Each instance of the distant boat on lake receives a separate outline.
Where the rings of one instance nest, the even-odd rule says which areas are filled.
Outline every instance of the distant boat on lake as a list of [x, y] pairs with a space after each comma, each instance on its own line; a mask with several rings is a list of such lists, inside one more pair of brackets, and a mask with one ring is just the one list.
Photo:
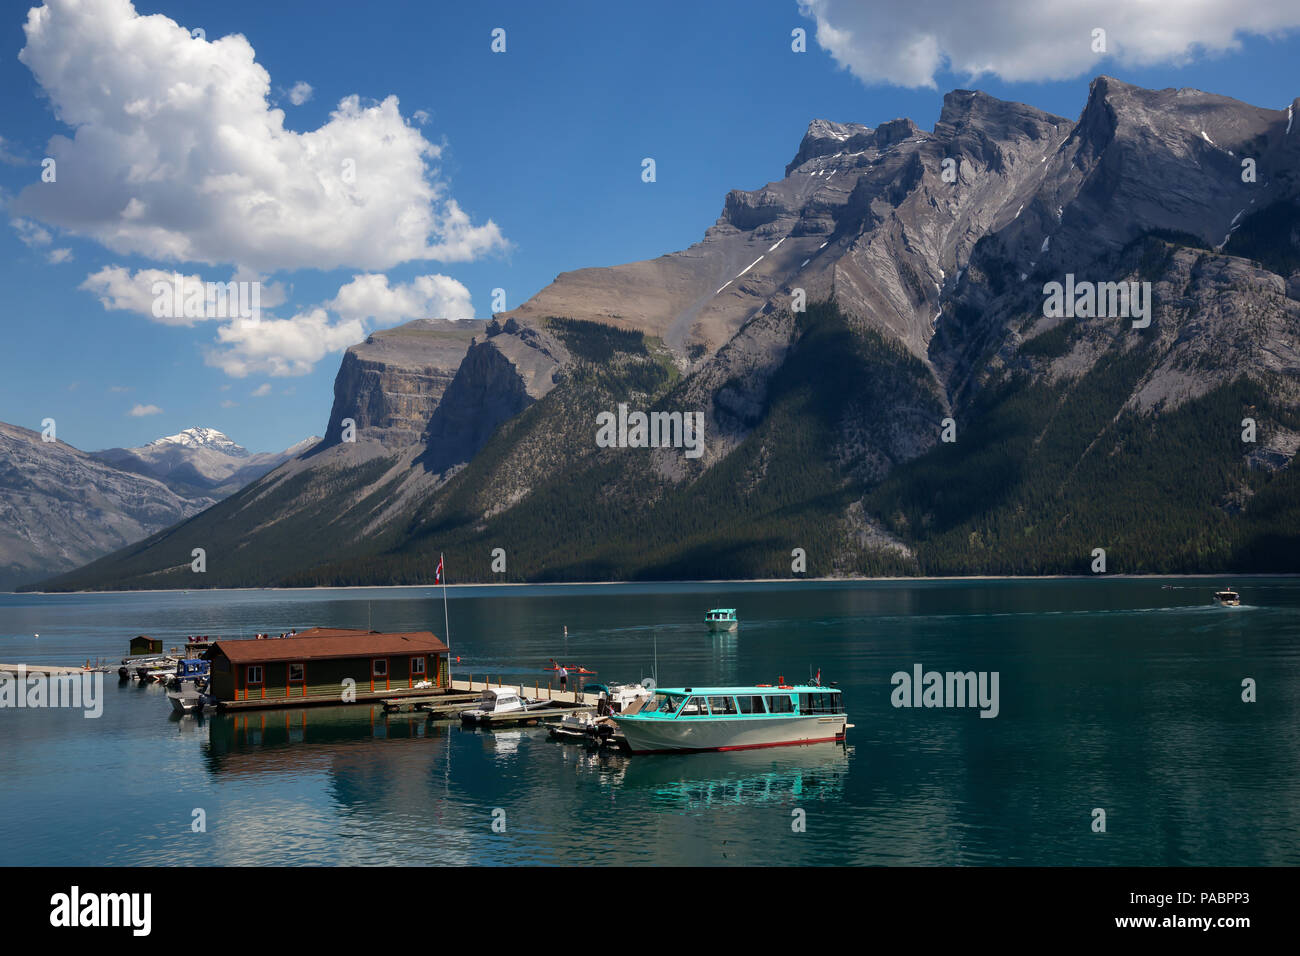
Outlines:
[[706, 614], [705, 622], [711, 632], [729, 632], [738, 630], [738, 621], [735, 608], [731, 608], [710, 609]]

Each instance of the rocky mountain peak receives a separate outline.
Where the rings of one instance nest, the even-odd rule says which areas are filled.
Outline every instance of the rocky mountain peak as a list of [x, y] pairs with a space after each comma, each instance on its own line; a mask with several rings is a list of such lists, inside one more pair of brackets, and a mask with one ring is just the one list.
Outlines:
[[231, 457], [246, 458], [251, 453], [217, 429], [198, 426], [185, 429], [176, 434], [156, 439], [148, 443], [147, 447], [175, 445], [187, 448], [205, 448], [214, 450]]
[[791, 172], [811, 159], [840, 152], [861, 150], [871, 143], [875, 132], [869, 126], [853, 123], [839, 123], [823, 119], [814, 119], [810, 123], [794, 159], [786, 166], [785, 175], [789, 176]]

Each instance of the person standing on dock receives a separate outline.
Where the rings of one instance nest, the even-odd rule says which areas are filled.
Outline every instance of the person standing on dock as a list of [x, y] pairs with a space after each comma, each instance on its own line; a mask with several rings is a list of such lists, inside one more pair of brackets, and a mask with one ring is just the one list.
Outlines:
[[564, 665], [560, 665], [558, 673], [562, 692], [566, 690], [568, 673], [567, 669]]

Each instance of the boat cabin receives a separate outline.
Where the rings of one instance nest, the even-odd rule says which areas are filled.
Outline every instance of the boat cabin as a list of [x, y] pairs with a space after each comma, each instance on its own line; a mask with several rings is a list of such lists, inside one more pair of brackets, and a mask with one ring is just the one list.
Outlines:
[[208, 678], [210, 674], [210, 662], [203, 659], [191, 658], [179, 660], [176, 665], [176, 679], [181, 680], [195, 680]]
[[658, 689], [655, 695], [639, 712], [639, 716], [653, 716], [659, 719], [787, 717], [809, 715], [844, 714], [840, 689], [811, 685], [756, 685], [751, 687]]

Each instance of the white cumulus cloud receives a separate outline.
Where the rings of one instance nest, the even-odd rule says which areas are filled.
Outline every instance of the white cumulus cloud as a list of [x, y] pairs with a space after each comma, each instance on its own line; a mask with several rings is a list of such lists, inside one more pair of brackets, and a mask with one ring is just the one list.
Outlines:
[[136, 404], [128, 414], [133, 417], [142, 417], [160, 414], [163, 410], [159, 407], [152, 404]]
[[472, 318], [474, 314], [469, 291], [462, 283], [444, 275], [418, 276], [409, 283], [390, 286], [388, 276], [381, 274], [354, 275], [352, 281], [340, 288], [335, 298], [325, 305], [344, 319], [372, 319], [382, 326], [392, 325], [412, 318], [429, 317], [456, 319]]
[[368, 103], [353, 95], [340, 101], [324, 126], [300, 133], [284, 129], [284, 111], [270, 107], [270, 78], [242, 34], [207, 41], [162, 14], [140, 16], [128, 0], [50, 0], [28, 12], [20, 60], [30, 69], [71, 136], [55, 135], [46, 150], [57, 162], [57, 181], [31, 184], [14, 200], [14, 213], [93, 239], [118, 254], [138, 254], [162, 261], [233, 265], [263, 273], [307, 267], [385, 269], [407, 261], [465, 261], [508, 246], [494, 221], [476, 225], [449, 194], [434, 165], [441, 150], [403, 118], [396, 96]]
[[[308, 374], [319, 359], [363, 340], [372, 328], [387, 327], [417, 318], [471, 319], [474, 314], [470, 292], [462, 283], [444, 275], [419, 275], [409, 282], [392, 284], [384, 274], [357, 274], [329, 300], [283, 319], [266, 311], [284, 302], [284, 289], [278, 285], [262, 286], [260, 318], [248, 322], [236, 313], [214, 308], [213, 283], [196, 274], [182, 274], [156, 269], [131, 270], [113, 264], [88, 275], [80, 287], [96, 295], [105, 309], [131, 312], [165, 325], [190, 326], [202, 321], [220, 321], [214, 345], [207, 350], [206, 362], [239, 379], [258, 373], [281, 377]], [[184, 304], [194, 295], [205, 295], [207, 307], [200, 315], [187, 314]], [[177, 275], [180, 279], [179, 299], [176, 290]], [[235, 302], [232, 292], [226, 302]]]
[[298, 81], [288, 92], [288, 97], [291, 103], [296, 106], [300, 106], [310, 100], [313, 94], [313, 87], [304, 81]]
[[[866, 83], [885, 83], [908, 87], [936, 87], [936, 74], [946, 69], [972, 80], [990, 74], [1007, 81], [1061, 80], [1101, 71], [1107, 56], [1124, 65], [1181, 64], [1200, 54], [1237, 50], [1244, 35], [1274, 36], [1300, 25], [1300, 5], [1293, 0], [1170, 0], [1139, 2], [1132, 0], [1085, 0], [1076, 3], [1047, 0], [995, 0], [986, 4], [963, 0], [915, 0], [865, 3], [860, 0], [798, 0], [800, 13], [816, 22], [816, 40], [842, 66]], [[1094, 51], [1094, 30], [1105, 30], [1105, 54]]]

